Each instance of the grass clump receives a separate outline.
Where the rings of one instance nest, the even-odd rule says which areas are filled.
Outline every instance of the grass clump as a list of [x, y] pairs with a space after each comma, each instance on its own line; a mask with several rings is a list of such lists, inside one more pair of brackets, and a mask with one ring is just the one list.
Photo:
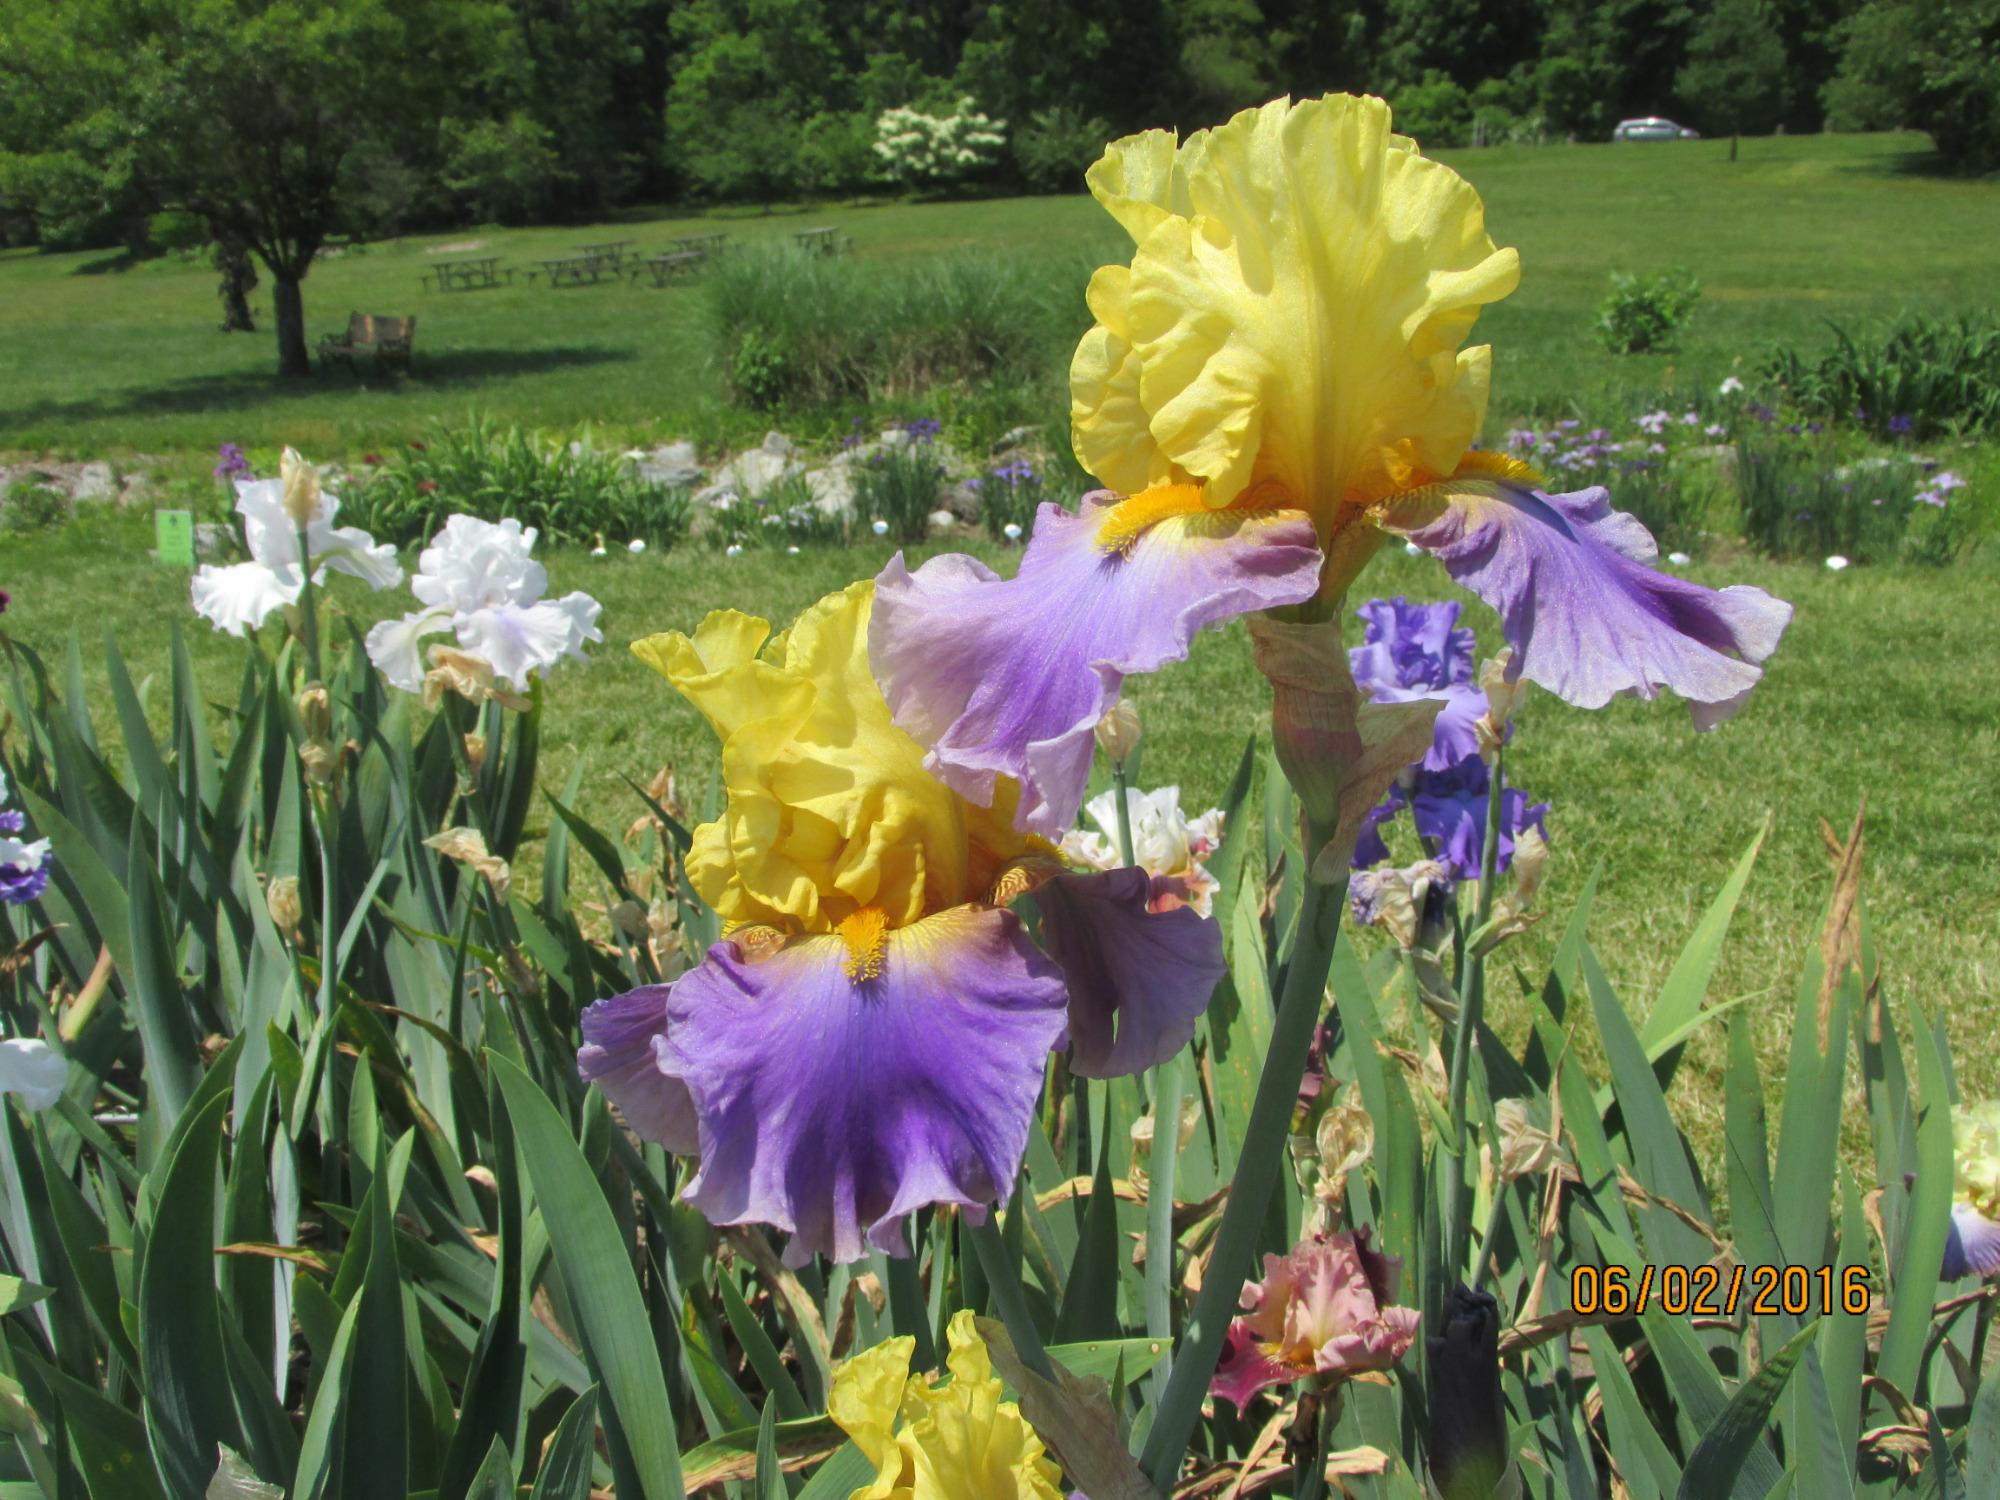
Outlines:
[[901, 262], [803, 252], [790, 246], [765, 244], [719, 260], [705, 284], [709, 322], [734, 400], [759, 410], [905, 397], [943, 386], [1040, 379], [1057, 370], [1085, 323], [1082, 294], [1091, 266], [1086, 259], [960, 248]]
[[435, 424], [428, 439], [415, 441], [388, 460], [368, 463], [343, 496], [343, 520], [362, 526], [379, 539], [407, 545], [428, 539], [456, 512], [493, 520], [509, 516], [537, 529], [548, 544], [587, 544], [599, 538], [623, 543], [637, 538], [654, 547], [672, 547], [687, 536], [693, 511], [687, 492], [641, 481], [621, 454], [595, 448], [588, 426], [577, 439], [568, 441], [475, 415], [462, 428]]
[[1627, 354], [1672, 351], [1677, 345], [1680, 332], [1700, 300], [1700, 286], [1695, 277], [1683, 268], [1651, 275], [1612, 272], [1609, 292], [1597, 309], [1597, 337], [1606, 349], [1616, 354]]
[[1835, 347], [1813, 358], [1789, 344], [1776, 349], [1765, 362], [1765, 378], [1784, 388], [1798, 408], [1812, 415], [1854, 423], [1885, 437], [1993, 432], [2000, 427], [2000, 316], [1983, 309], [1942, 317], [1905, 315], [1875, 333], [1857, 333], [1834, 324]]

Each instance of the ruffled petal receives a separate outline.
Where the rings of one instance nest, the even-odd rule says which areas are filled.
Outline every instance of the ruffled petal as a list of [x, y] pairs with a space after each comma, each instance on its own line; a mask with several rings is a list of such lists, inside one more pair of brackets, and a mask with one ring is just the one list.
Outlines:
[[1009, 1191], [1022, 1157], [1047, 1054], [1064, 1028], [1065, 991], [1059, 972], [1029, 942], [1018, 920], [1004, 911], [962, 906], [886, 934], [874, 977], [851, 977], [848, 944], [833, 936], [799, 938], [754, 963], [728, 939], [710, 948], [705, 963], [673, 983], [663, 1061], [690, 1089], [698, 1117], [701, 1167], [686, 1196], [715, 1224], [763, 1222], [794, 1233], [791, 1259], [815, 1253], [850, 1262], [875, 1249], [906, 1254], [901, 1220], [928, 1204], [989, 1205]]
[[1102, 1078], [1134, 1074], [1166, 1060], [1187, 1044], [1215, 986], [1226, 971], [1220, 925], [1187, 906], [1153, 910], [1157, 882], [1144, 869], [1126, 868], [1104, 873], [1059, 876], [1035, 891], [1044, 946], [1062, 970], [1069, 991], [1069, 1034], [1072, 1070], [1081, 1076]]
[[403, 574], [395, 545], [388, 543], [376, 544], [370, 535], [358, 528], [315, 528], [309, 535], [317, 583], [327, 567], [362, 580], [375, 590], [392, 587], [402, 580]]
[[411, 693], [421, 692], [426, 669], [422, 644], [423, 637], [446, 629], [450, 623], [449, 612], [440, 608], [427, 608], [396, 619], [380, 621], [368, 631], [364, 644], [369, 658], [393, 686]]
[[834, 1377], [828, 1400], [828, 1416], [849, 1436], [876, 1472], [874, 1482], [853, 1494], [876, 1500], [892, 1495], [905, 1467], [904, 1453], [894, 1438], [894, 1430], [908, 1382], [915, 1343], [913, 1336], [891, 1338], [847, 1360]]
[[1656, 547], [1638, 520], [1612, 509], [1604, 487], [1553, 495], [1497, 479], [1465, 479], [1435, 485], [1375, 507], [1377, 524], [1438, 556], [1453, 578], [1495, 609], [1516, 652], [1514, 671], [1585, 709], [1599, 707], [1621, 692], [1651, 699], [1665, 686], [1689, 701], [1697, 729], [1710, 728], [1740, 708], [1791, 619], [1792, 607], [1753, 586], [1732, 586], [1717, 592], [1655, 569]]
[[221, 566], [204, 564], [191, 579], [191, 597], [194, 610], [221, 630], [240, 637], [259, 627], [272, 612], [297, 602], [304, 584], [295, 566], [276, 571], [257, 560]]
[[1135, 238], [1127, 333], [1141, 366], [1145, 426], [1137, 429], [1113, 411], [1072, 413], [1080, 441], [1106, 447], [1125, 435], [1208, 483], [1211, 504], [1226, 504], [1256, 481], [1269, 481], [1332, 529], [1336, 507], [1406, 485], [1412, 472], [1450, 473], [1481, 425], [1490, 363], [1485, 348], [1459, 351], [1482, 306], [1506, 295], [1518, 280], [1517, 256], [1492, 246], [1477, 193], [1447, 167], [1425, 159], [1391, 131], [1389, 109], [1378, 99], [1331, 96], [1297, 103], [1283, 98], [1191, 137], [1169, 163], [1156, 137], [1130, 142], [1091, 174], [1091, 187]]
[[668, 985], [651, 985], [594, 1003], [585, 1009], [579, 1019], [584, 1042], [578, 1053], [578, 1073], [584, 1082], [598, 1085], [610, 1101], [618, 1106], [632, 1130], [678, 1154], [693, 1154], [699, 1145], [694, 1108], [685, 1083], [662, 1070], [662, 1040], [667, 1028]]
[[419, 601], [458, 612], [499, 604], [530, 605], [540, 600], [548, 585], [545, 568], [529, 556], [538, 534], [511, 517], [496, 523], [461, 514], [451, 516], [421, 554], [411, 586]]
[[1123, 679], [1185, 657], [1194, 633], [1234, 615], [1304, 601], [1316, 591], [1320, 560], [1309, 520], [1294, 511], [1206, 511], [1194, 496], [1187, 512], [1165, 516], [1108, 551], [1099, 538], [1118, 500], [1106, 491], [1084, 496], [1077, 514], [1044, 504], [1016, 578], [1003, 580], [973, 558], [949, 553], [910, 572], [899, 553], [878, 578], [869, 657], [898, 725], [929, 748], [925, 767], [969, 801], [990, 806], [997, 775], [1022, 785], [1016, 827], [1054, 840], [1075, 822], [1093, 752], [1092, 728], [1119, 696]]
[[[546, 601], [527, 606], [501, 604], [482, 608], [457, 616], [454, 622], [460, 646], [491, 663], [497, 678], [518, 689], [526, 688], [531, 676], [571, 656], [581, 659], [582, 633], [577, 613], [565, 604]], [[596, 603], [585, 596], [571, 596], [589, 603], [588, 622], [590, 638], [601, 639], [594, 626]]]
[[1213, 1394], [1234, 1404], [1240, 1414], [1257, 1394], [1273, 1386], [1285, 1384], [1300, 1378], [1302, 1373], [1266, 1354], [1251, 1330], [1240, 1319], [1232, 1322], [1226, 1336], [1224, 1350], [1209, 1387]]

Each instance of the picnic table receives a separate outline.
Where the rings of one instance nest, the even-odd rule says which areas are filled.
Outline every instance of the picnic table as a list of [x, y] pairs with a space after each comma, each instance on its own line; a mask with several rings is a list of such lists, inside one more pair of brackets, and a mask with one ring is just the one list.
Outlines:
[[684, 252], [707, 254], [719, 251], [729, 239], [727, 232], [708, 232], [677, 237], [673, 242]]
[[551, 288], [567, 285], [579, 286], [599, 283], [607, 274], [616, 279], [619, 275], [619, 267], [602, 255], [585, 254], [579, 256], [544, 259], [540, 262], [546, 273]]
[[[480, 287], [494, 287], [500, 284], [499, 255], [437, 262], [425, 276], [423, 284], [428, 289], [431, 277], [435, 275], [438, 291], [468, 290]], [[512, 280], [512, 272], [508, 271], [508, 279]]]
[[598, 259], [609, 263], [614, 270], [620, 269], [626, 252], [632, 247], [634, 241], [626, 240], [579, 247], [585, 256]]
[[843, 247], [837, 231], [834, 227], [821, 226], [796, 231], [794, 237], [800, 248], [809, 253], [838, 254]]
[[693, 277], [707, 258], [706, 252], [698, 250], [683, 250], [646, 257], [633, 267], [634, 282], [641, 274], [650, 273], [655, 287], [665, 287], [669, 281], [678, 277]]

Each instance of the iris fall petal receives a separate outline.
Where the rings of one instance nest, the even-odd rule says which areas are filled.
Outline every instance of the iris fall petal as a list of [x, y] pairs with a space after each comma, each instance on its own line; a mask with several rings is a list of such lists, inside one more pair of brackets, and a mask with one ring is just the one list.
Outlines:
[[1123, 679], [1185, 657], [1194, 633], [1238, 614], [1306, 600], [1316, 591], [1320, 559], [1309, 520], [1299, 511], [1206, 511], [1197, 498], [1139, 530], [1122, 546], [1106, 546], [1105, 530], [1121, 502], [1107, 491], [1084, 496], [1077, 514], [1044, 504], [1016, 578], [1004, 581], [971, 557], [936, 557], [912, 573], [896, 556], [878, 579], [869, 655], [897, 724], [930, 749], [925, 764], [941, 781], [972, 802], [989, 805], [999, 775], [1022, 786], [1015, 825], [1027, 832], [1057, 839], [1078, 817], [1093, 752], [1092, 728], [1119, 696]]
[[1732, 586], [1717, 592], [1654, 569], [1654, 541], [1637, 519], [1612, 509], [1604, 488], [1551, 495], [1498, 479], [1468, 479], [1431, 486], [1376, 507], [1377, 524], [1439, 557], [1455, 580], [1479, 596], [1500, 615], [1506, 637], [1516, 650], [1515, 671], [1579, 707], [1599, 708], [1620, 692], [1653, 699], [1664, 686], [1689, 701], [1697, 728], [1709, 728], [1735, 712], [1759, 678], [1791, 617], [1791, 606], [1752, 586]]
[[1072, 1071], [1086, 1077], [1116, 1077], [1139, 1072], [1171, 1057], [1187, 1044], [1214, 988], [1226, 970], [1220, 925], [1186, 906], [1154, 911], [1156, 878], [1138, 867], [1102, 873], [1059, 876], [1036, 891], [1044, 945], [1062, 970], [1070, 995], [1069, 1028]]
[[663, 1056], [691, 1092], [698, 1121], [701, 1168], [686, 1195], [715, 1224], [761, 1221], [792, 1232], [791, 1258], [817, 1252], [847, 1262], [876, 1249], [903, 1252], [902, 1217], [929, 1203], [983, 1207], [1008, 1193], [1023, 1154], [1046, 1055], [1064, 1027], [1065, 991], [1058, 970], [1030, 944], [1017, 918], [1003, 911], [966, 906], [884, 934], [876, 974], [854, 977], [849, 946], [834, 935], [800, 937], [755, 963], [728, 939], [672, 986]]

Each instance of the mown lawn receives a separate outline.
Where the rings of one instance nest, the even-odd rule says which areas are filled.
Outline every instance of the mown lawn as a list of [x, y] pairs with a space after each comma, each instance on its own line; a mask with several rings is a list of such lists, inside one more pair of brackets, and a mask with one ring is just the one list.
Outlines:
[[[658, 250], [675, 234], [723, 228], [740, 242], [786, 238], [799, 228], [825, 224], [852, 238], [858, 256], [894, 259], [962, 245], [1046, 258], [1066, 277], [1119, 251], [1118, 232], [1089, 198], [1080, 196], [933, 204], [830, 205], [558, 228], [476, 230], [383, 243], [321, 261], [304, 287], [312, 335], [343, 328], [350, 309], [419, 315], [417, 374], [408, 380], [276, 382], [273, 337], [216, 334], [215, 272], [201, 259], [130, 264], [117, 254], [0, 253], [0, 447], [70, 451], [88, 456], [209, 450], [224, 440], [271, 447], [288, 441], [323, 458], [358, 456], [478, 407], [500, 418], [557, 429], [594, 421], [623, 439], [753, 439], [771, 419], [729, 408], [699, 285], [618, 284], [551, 291], [541, 284], [441, 295], [418, 285], [445, 245], [498, 255], [519, 268], [614, 237]], [[1990, 185], [1923, 176], [1923, 142], [1913, 135], [1750, 140], [1732, 165], [1724, 142], [1474, 150], [1447, 155], [1484, 193], [1495, 238], [1522, 251], [1524, 284], [1479, 325], [1496, 350], [1494, 420], [1578, 402], [1595, 406], [1604, 392], [1710, 380], [1778, 340], [1827, 341], [1826, 319], [1876, 318], [1907, 308], [1958, 309], [2000, 300], [2000, 197]], [[1612, 269], [1655, 270], [1680, 265], [1702, 279], [1705, 300], [1678, 355], [1612, 357], [1590, 339], [1591, 314]], [[1060, 421], [1067, 349], [1051, 349], [1046, 405], [994, 419]], [[780, 413], [793, 430], [844, 423], [847, 413]]]
[[[2000, 571], [1990, 553], [1949, 574], [1773, 564], [1749, 558], [1717, 559], [1693, 569], [1704, 583], [1755, 582], [1796, 604], [1796, 623], [1747, 711], [1712, 735], [1694, 735], [1680, 704], [1624, 702], [1588, 715], [1542, 695], [1530, 698], [1510, 760], [1512, 779], [1549, 803], [1554, 855], [1543, 904], [1550, 920], [1520, 944], [1520, 965], [1534, 975], [1592, 870], [1602, 871], [1591, 932], [1628, 1007], [1642, 1015], [1694, 922], [1769, 813], [1772, 828], [1711, 991], [1716, 1002], [1748, 997], [1767, 1059], [1779, 1059], [1793, 983], [1816, 931], [1829, 873], [1818, 820], [1845, 827], [1865, 794], [1869, 817], [1866, 893], [1887, 980], [1898, 996], [1946, 1013], [1962, 1088], [1974, 1096], [2000, 1092], [2000, 1040], [1991, 1021], [2000, 993], [2000, 883], [1991, 878], [2000, 837], [2000, 612], [1990, 606]], [[606, 643], [588, 669], [565, 668], [550, 683], [543, 782], [558, 791], [581, 760], [583, 811], [602, 825], [621, 828], [641, 811], [623, 778], [644, 782], [669, 763], [695, 806], [714, 768], [713, 742], [693, 711], [624, 649], [654, 630], [691, 628], [707, 610], [724, 605], [763, 611], [780, 623], [818, 595], [877, 570], [891, 549], [876, 546], [725, 558], [701, 547], [641, 558], [557, 554], [550, 563], [556, 589], [587, 588], [603, 601]], [[135, 674], [164, 682], [168, 626], [181, 625], [213, 697], [232, 695], [243, 648], [190, 615], [184, 577], [147, 562], [129, 522], [8, 548], [2, 580], [15, 600], [3, 623], [14, 638], [57, 660], [70, 630], [78, 630], [99, 724], [115, 723], [102, 692], [98, 637], [113, 631]], [[1146, 725], [1145, 782], [1177, 781], [1196, 810], [1220, 798], [1246, 738], [1264, 725], [1268, 700], [1240, 626], [1201, 639], [1191, 660], [1134, 686]], [[1367, 593], [1454, 596], [1435, 564], [1387, 551], [1363, 579]], [[1719, 1052], [1700, 1046], [1680, 1097], [1707, 1141], [1720, 1132]], [[343, 578], [334, 592], [360, 625], [409, 605], [405, 592], [370, 596]], [[1500, 986], [1502, 1020], [1512, 1028], [1526, 1017], [1510, 983]], [[1009, 572], [1017, 554], [974, 544], [994, 566]], [[1491, 618], [1468, 600], [1468, 615], [1492, 641]]]

